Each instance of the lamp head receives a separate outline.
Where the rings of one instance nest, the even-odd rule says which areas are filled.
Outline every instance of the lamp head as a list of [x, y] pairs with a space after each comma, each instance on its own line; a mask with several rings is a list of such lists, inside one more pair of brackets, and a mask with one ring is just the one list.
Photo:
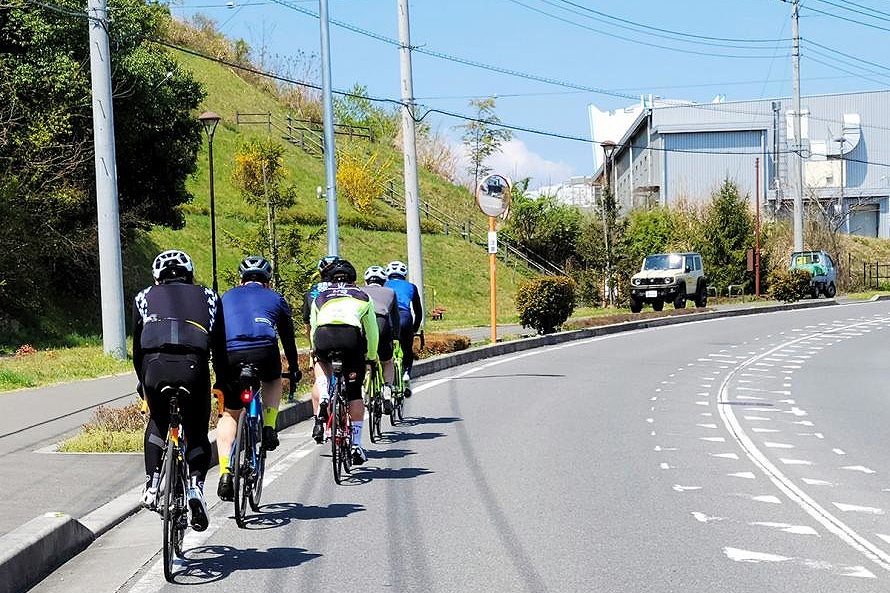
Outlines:
[[217, 125], [221, 119], [221, 116], [212, 111], [206, 111], [199, 116], [198, 118], [202, 123], [209, 138], [212, 139]]

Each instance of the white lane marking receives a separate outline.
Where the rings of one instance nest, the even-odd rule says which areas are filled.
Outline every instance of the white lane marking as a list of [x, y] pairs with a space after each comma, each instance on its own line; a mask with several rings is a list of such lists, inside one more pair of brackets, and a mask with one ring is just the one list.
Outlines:
[[764, 502], [774, 504], [782, 504], [782, 500], [773, 495], [758, 495], [749, 497], [756, 502]]
[[660, 464], [660, 468], [664, 470], [671, 469], [671, 466], [667, 463], [663, 462], [661, 463]]
[[849, 504], [845, 503], [833, 502], [833, 505], [843, 512], [858, 512], [876, 515], [884, 515], [884, 510], [880, 508], [867, 506]]
[[803, 482], [809, 485], [824, 486], [834, 486], [835, 484], [826, 480], [810, 478], [802, 478]]
[[772, 421], [772, 418], [759, 416], [745, 416], [743, 417], [745, 420], [752, 421]]
[[702, 406], [708, 406], [710, 402], [706, 401], [697, 401], [696, 404]]
[[731, 473], [727, 476], [748, 479], [756, 479], [755, 473], [751, 472], [738, 472], [734, 473]]
[[[858, 533], [824, 508], [778, 469], [756, 446], [744, 431], [730, 405], [718, 405], [718, 411], [727, 428], [742, 448], [746, 455], [776, 486], [784, 494], [829, 531], [883, 569], [890, 571], [890, 555], [885, 551]], [[728, 403], [728, 386], [737, 371], [732, 371], [727, 374], [719, 390], [718, 403]], [[756, 364], [762, 355], [749, 358], [740, 364], [740, 369]], [[792, 344], [801, 342], [805, 338], [797, 338], [791, 341]], [[769, 355], [781, 348], [778, 347], [766, 353]], [[792, 460], [781, 460], [784, 464]]]
[[694, 491], [702, 489], [702, 486], [684, 486], [677, 484], [671, 488], [675, 491], [679, 492]]
[[654, 418], [653, 418], [649, 417], [651, 418], [646, 418], [646, 422], [652, 424], [650, 423], [654, 423]]
[[876, 471], [865, 466], [858, 465], [856, 466], [845, 466], [841, 468], [845, 470], [855, 471], [867, 474], [872, 474], [876, 473]]
[[859, 578], [878, 578], [863, 566], [852, 566], [834, 565], [828, 562], [805, 559], [800, 559], [774, 554], [753, 551], [730, 547], [723, 547], [724, 554], [731, 560], [739, 562], [758, 563], [778, 563], [791, 561], [807, 567], [830, 571], [845, 576]]
[[755, 427], [751, 429], [753, 432], [760, 433], [773, 433], [780, 432], [780, 430], [778, 429], [759, 427]]
[[875, 535], [881, 539], [888, 543], [890, 543], [890, 535], [880, 534], [882, 533], [876, 533]]
[[769, 527], [778, 529], [784, 532], [800, 535], [818, 535], [818, 533], [813, 527], [802, 525], [795, 525], [783, 523], [769, 522], [753, 522], [748, 525]]
[[767, 448], [788, 449], [796, 448], [793, 445], [784, 443], [765, 441], [764, 444]]
[[842, 449], [838, 448], [833, 448], [832, 451], [838, 455], [844, 455], [846, 454]]
[[655, 446], [654, 450], [658, 452], [665, 451], [674, 451], [679, 450], [675, 447], [662, 447], [658, 445], [656, 446]]
[[723, 517], [709, 516], [704, 513], [694, 511], [690, 514], [698, 521], [704, 523], [723, 521], [727, 519]]
[[716, 436], [714, 437], [699, 437], [699, 440], [713, 442], [721, 442], [721, 443], [726, 441], [725, 437], [720, 436]]
[[[780, 462], [786, 465], [814, 465], [811, 461], [806, 460], [785, 458], [780, 458]], [[890, 566], [887, 567], [890, 569]]]
[[696, 426], [704, 428], [715, 429], [718, 427], [715, 423], [702, 423], [700, 424], [696, 424]]
[[737, 460], [739, 459], [739, 456], [735, 453], [721, 453], [717, 454], [711, 454], [711, 456], [716, 457]]
[[786, 411], [785, 413], [794, 414], [792, 415], [799, 416], [805, 416], [809, 414], [805, 411], [801, 409], [796, 406], [794, 406], [790, 411]]
[[814, 425], [812, 421], [807, 420], [803, 420], [801, 421], [794, 421], [791, 423], [795, 424], [809, 427], [813, 427]]

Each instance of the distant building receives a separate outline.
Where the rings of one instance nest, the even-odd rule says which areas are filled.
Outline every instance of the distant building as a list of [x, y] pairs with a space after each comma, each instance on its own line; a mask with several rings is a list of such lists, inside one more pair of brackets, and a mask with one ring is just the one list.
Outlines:
[[[793, 199], [801, 185], [798, 171], [802, 171], [804, 204], [819, 203], [822, 207], [835, 209], [843, 216], [845, 233], [890, 238], [890, 90], [805, 97], [801, 98], [801, 142], [794, 142], [792, 101], [788, 98], [703, 104], [655, 102], [642, 102], [633, 120], [612, 138], [603, 138], [607, 114], [596, 119], [591, 109], [591, 136], [600, 155], [593, 184], [604, 187], [604, 173], [608, 170], [611, 188], [622, 211], [655, 205], [669, 206], [681, 201], [705, 203], [726, 178], [734, 181], [743, 196], [748, 194], [753, 209], [759, 181], [760, 201], [765, 213], [789, 214]], [[617, 143], [610, 163], [604, 167], [600, 142], [607, 140]], [[613, 122], [627, 121], [627, 114], [621, 113]]]
[[599, 194], [594, 183], [594, 178], [590, 177], [573, 177], [569, 181], [559, 184], [540, 187], [534, 193], [534, 197], [546, 195], [554, 197], [559, 202], [563, 204], [573, 205], [581, 208], [592, 208], [596, 205], [596, 200]]

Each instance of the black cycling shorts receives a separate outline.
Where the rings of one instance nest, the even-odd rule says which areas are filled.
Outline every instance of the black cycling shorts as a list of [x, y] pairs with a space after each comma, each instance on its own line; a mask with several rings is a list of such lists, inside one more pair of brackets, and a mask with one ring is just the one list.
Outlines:
[[232, 351], [228, 351], [230, 386], [225, 395], [225, 408], [232, 410], [243, 410], [244, 404], [241, 400], [240, 395], [242, 388], [239, 382], [241, 368], [243, 363], [251, 363], [256, 368], [258, 378], [262, 381], [273, 381], [281, 377], [282, 367], [280, 352], [277, 345], [271, 346], [266, 346]]
[[361, 387], [364, 377], [366, 366], [365, 356], [367, 351], [367, 342], [359, 329], [353, 326], [345, 325], [324, 325], [316, 328], [313, 341], [315, 358], [325, 363], [331, 363], [331, 353], [339, 350], [341, 360], [343, 364], [343, 374], [346, 379], [347, 399], [351, 401], [362, 398]]
[[387, 361], [393, 358], [393, 337], [392, 328], [389, 322], [388, 316], [383, 316], [377, 315], [377, 322], [379, 335], [378, 348], [378, 357], [380, 361]]

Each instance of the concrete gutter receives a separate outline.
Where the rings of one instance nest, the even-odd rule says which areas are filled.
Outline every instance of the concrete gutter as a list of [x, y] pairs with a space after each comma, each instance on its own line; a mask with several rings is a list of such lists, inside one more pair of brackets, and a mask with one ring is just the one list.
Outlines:
[[[0, 538], [0, 593], [20, 593], [28, 590], [68, 560], [85, 549], [97, 538], [140, 510], [141, 485], [118, 497], [80, 519], [76, 519], [62, 513], [47, 513], [32, 520]], [[414, 362], [413, 373], [415, 378], [488, 358], [576, 340], [634, 330], [666, 326], [686, 322], [834, 305], [840, 304], [835, 300], [818, 300], [797, 303], [721, 310], [666, 317], [644, 319], [520, 339], [438, 356]], [[279, 430], [311, 418], [313, 414], [311, 400], [305, 400], [283, 406], [279, 414], [277, 424]], [[218, 463], [214, 430], [210, 435], [212, 451], [212, 467]], [[890, 296], [876, 296], [870, 300], [890, 300]]]

